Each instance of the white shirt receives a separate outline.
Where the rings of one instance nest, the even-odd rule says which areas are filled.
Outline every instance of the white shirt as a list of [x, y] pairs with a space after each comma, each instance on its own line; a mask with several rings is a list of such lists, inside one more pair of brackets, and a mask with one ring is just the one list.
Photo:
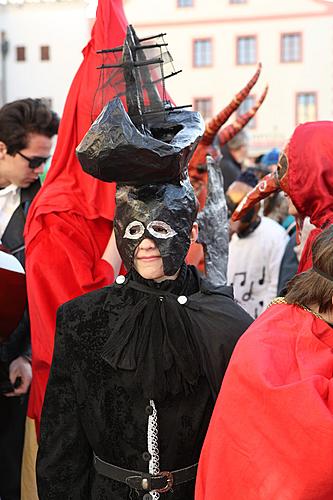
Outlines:
[[236, 300], [252, 317], [256, 318], [260, 313], [264, 311], [272, 299], [276, 298], [280, 265], [289, 237], [284, 228], [275, 221], [266, 217], [262, 217], [259, 226], [248, 236], [240, 239], [237, 234], [233, 234], [229, 246], [228, 279], [228, 283], [233, 284], [234, 288], [234, 295]]
[[12, 184], [0, 190], [0, 241], [12, 216], [14, 212], [20, 204], [20, 188]]
[[14, 272], [21, 274], [25, 274], [25, 272], [22, 266], [18, 260], [13, 255], [0, 251], [0, 269], [2, 269]]

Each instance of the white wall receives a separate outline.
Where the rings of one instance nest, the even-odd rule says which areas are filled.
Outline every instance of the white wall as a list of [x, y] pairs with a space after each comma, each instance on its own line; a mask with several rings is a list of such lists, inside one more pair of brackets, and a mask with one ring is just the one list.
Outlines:
[[[88, 22], [86, 15], [86, 4], [82, 1], [70, 1], [66, 2], [26, 4], [21, 6], [9, 5], [0, 7], [0, 31], [5, 30], [9, 43], [10, 50], [6, 60], [7, 72], [7, 101], [25, 97], [47, 97], [52, 99], [53, 108], [61, 114], [70, 84], [82, 60], [81, 52], [89, 37]], [[26, 46], [26, 62], [16, 62], [16, 46]], [[42, 45], [50, 45], [50, 61], [40, 61], [40, 49]]]

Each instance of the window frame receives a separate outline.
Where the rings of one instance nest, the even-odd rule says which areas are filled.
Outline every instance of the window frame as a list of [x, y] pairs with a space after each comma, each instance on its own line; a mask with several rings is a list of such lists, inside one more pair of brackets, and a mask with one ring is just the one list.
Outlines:
[[[236, 116], [237, 118], [248, 111], [254, 106], [257, 101], [257, 97], [256, 94], [249, 94], [242, 102], [238, 108], [237, 107]], [[257, 120], [257, 112], [249, 121], [246, 126], [248, 129], [253, 130], [257, 129], [258, 125]], [[241, 108], [243, 104], [244, 103], [251, 98], [251, 104], [246, 111], [242, 111]]]
[[[235, 56], [236, 62], [236, 66], [256, 65], [258, 60], [258, 38], [256, 34], [246, 34], [244, 35], [237, 35], [236, 38], [236, 45], [235, 49], [236, 53]], [[250, 38], [254, 40], [255, 44], [255, 54], [254, 61], [248, 62], [239, 62], [239, 51], [238, 49], [240, 40], [243, 39], [250, 39]]]
[[[40, 48], [40, 59], [42, 62], [49, 61], [51, 60], [50, 53], [50, 46], [48, 45], [41, 45]], [[43, 53], [44, 49], [47, 49], [47, 57], [45, 58]]]
[[180, 9], [187, 8], [193, 8], [194, 6], [194, 1], [196, 0], [190, 0], [191, 2], [191, 4], [189, 5], [181, 5], [181, 1], [183, 0], [176, 0], [176, 7]]
[[[214, 50], [213, 38], [211, 37], [203, 37], [201, 38], [196, 38], [192, 40], [192, 67], [195, 68], [208, 68], [213, 66], [214, 64], [214, 54], [213, 50]], [[199, 42], [206, 42], [204, 41], [210, 42], [211, 46], [211, 60], [209, 64], [199, 64], [201, 65], [196, 64], [196, 43]]]
[[[193, 97], [193, 106], [192, 104], [193, 110], [200, 112], [200, 113], [204, 120], [208, 120], [213, 117], [213, 97], [211, 96], [195, 96], [197, 97]], [[202, 102], [205, 101], [210, 103], [210, 110], [211, 114], [208, 116], [207, 117], [203, 116], [203, 115], [199, 109], [197, 109], [196, 103], [200, 101]]]
[[[317, 121], [318, 119], [318, 92], [316, 91], [302, 91], [300, 92], [296, 92], [295, 99], [295, 124], [296, 126], [302, 123], [306, 123], [304, 121], [300, 121], [299, 118], [298, 100], [300, 96], [307, 95], [312, 95], [314, 96], [315, 114], [314, 118], [311, 118], [311, 121]], [[308, 121], [310, 120], [305, 120]]]
[[[15, 47], [16, 58], [16, 62], [26, 62], [27, 58], [26, 55], [27, 51], [26, 50], [26, 46], [20, 45]], [[23, 57], [20, 57], [19, 54], [22, 49], [23, 53]]]
[[[282, 32], [280, 36], [280, 63], [284, 64], [288, 64], [299, 63], [303, 62], [303, 33], [301, 32]], [[284, 57], [285, 53], [284, 48], [284, 37], [291, 36], [297, 36], [295, 35], [299, 36], [299, 59], [291, 60], [286, 60]]]

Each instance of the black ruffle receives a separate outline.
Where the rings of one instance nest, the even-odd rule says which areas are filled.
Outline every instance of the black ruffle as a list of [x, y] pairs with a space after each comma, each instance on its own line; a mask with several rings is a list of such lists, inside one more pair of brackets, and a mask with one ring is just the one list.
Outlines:
[[131, 370], [135, 371], [135, 380], [138, 387], [142, 390], [145, 397], [160, 400], [164, 400], [167, 394], [177, 394], [183, 391], [188, 394], [197, 383], [202, 372], [200, 364], [200, 350], [195, 335], [193, 335], [187, 310], [176, 299], [181, 295], [188, 296], [195, 293], [199, 290], [199, 278], [195, 268], [184, 264], [176, 280], [167, 280], [158, 284], [152, 280], [145, 280], [134, 271], [130, 271], [125, 284], [122, 288], [122, 304], [124, 309], [115, 325], [111, 325], [111, 332], [102, 352], [102, 356], [114, 369]]

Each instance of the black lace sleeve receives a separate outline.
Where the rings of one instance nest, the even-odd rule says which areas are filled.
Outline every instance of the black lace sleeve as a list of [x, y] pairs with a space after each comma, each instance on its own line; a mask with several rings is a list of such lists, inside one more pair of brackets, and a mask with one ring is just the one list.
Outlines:
[[66, 338], [72, 334], [66, 328], [64, 308], [60, 308], [58, 312], [55, 345], [51, 370], [45, 397], [42, 415], [40, 443], [37, 460], [37, 480], [39, 500], [81, 500], [89, 498], [89, 488], [88, 479], [92, 458], [92, 453], [79, 420], [77, 403], [70, 374], [71, 370], [70, 362], [66, 353]]

